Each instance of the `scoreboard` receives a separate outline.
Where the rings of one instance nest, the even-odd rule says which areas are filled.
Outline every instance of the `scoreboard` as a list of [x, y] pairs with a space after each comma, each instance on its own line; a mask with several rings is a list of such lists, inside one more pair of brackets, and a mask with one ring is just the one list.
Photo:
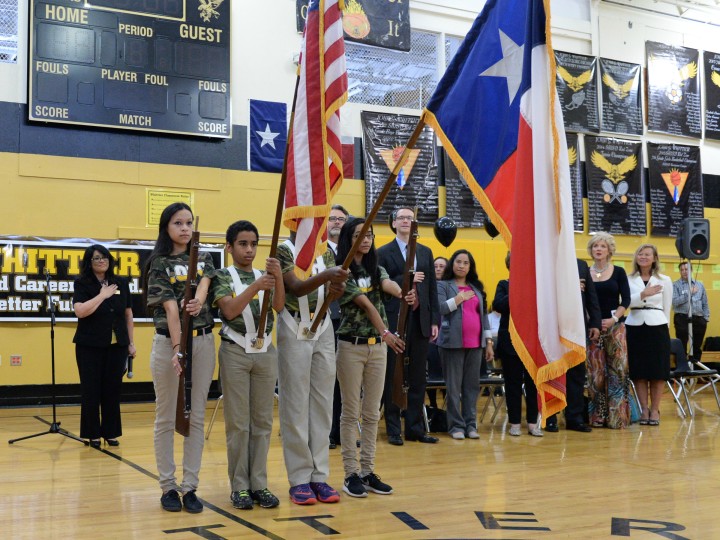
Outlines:
[[29, 120], [187, 134], [219, 138], [231, 138], [230, 73], [230, 0], [31, 0], [29, 92]]

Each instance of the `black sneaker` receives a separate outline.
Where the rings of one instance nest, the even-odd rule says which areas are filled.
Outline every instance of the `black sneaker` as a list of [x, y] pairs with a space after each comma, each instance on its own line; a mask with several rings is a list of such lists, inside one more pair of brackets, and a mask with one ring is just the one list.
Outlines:
[[251, 500], [257, 503], [263, 508], [273, 508], [278, 506], [279, 502], [278, 498], [267, 489], [259, 490], [250, 491]]
[[343, 491], [349, 495], [353, 497], [359, 497], [357, 498], [367, 497], [367, 491], [363, 483], [358, 474], [354, 473], [345, 479], [343, 487]]
[[239, 509], [245, 510], [249, 510], [253, 508], [253, 500], [251, 496], [249, 491], [245, 490], [239, 491], [232, 491], [230, 498], [231, 502], [234, 508]]
[[371, 491], [375, 493], [384, 495], [388, 495], [393, 493], [392, 487], [385, 483], [381, 481], [380, 477], [374, 473], [371, 473], [362, 478], [362, 482], [367, 491]]
[[163, 509], [170, 512], [178, 512], [182, 510], [182, 505], [179, 494], [176, 490], [169, 490], [161, 496], [161, 504]]
[[194, 490], [188, 492], [184, 494], [182, 498], [183, 506], [186, 511], [190, 513], [199, 513], [203, 511], [203, 505], [198, 499], [196, 495]]

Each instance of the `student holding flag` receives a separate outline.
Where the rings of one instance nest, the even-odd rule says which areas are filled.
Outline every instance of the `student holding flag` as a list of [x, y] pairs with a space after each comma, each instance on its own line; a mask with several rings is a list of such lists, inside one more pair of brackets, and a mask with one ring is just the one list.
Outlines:
[[[271, 257], [266, 260], [265, 273], [253, 268], [259, 237], [258, 229], [250, 222], [241, 220], [231, 224], [226, 233], [226, 249], [232, 258], [234, 264], [217, 272], [212, 283], [213, 305], [219, 308], [222, 322], [221, 343], [218, 356], [223, 389], [229, 481], [231, 485], [230, 503], [237, 509], [250, 510], [255, 503], [264, 508], [275, 508], [280, 502], [267, 488], [267, 459], [273, 422], [274, 392], [278, 372], [277, 352], [271, 341], [273, 322], [272, 312], [268, 315], [265, 327], [261, 332], [257, 327], [263, 294], [272, 294], [272, 307], [278, 312], [283, 311], [285, 300], [284, 286], [279, 261]], [[251, 339], [265, 336], [263, 348], [255, 348]]]
[[[342, 320], [338, 333], [337, 374], [341, 389], [343, 405], [341, 416], [341, 444], [345, 479], [343, 489], [351, 497], [367, 497], [367, 491], [385, 495], [393, 493], [392, 487], [382, 481], [375, 471], [375, 457], [377, 430], [380, 414], [380, 405], [385, 378], [387, 347], [398, 353], [404, 349], [404, 342], [389, 330], [383, 302], [383, 295], [401, 298], [402, 288], [389, 278], [385, 269], [379, 266], [374, 244], [374, 235], [371, 227], [363, 238], [350, 267], [351, 274], [340, 302], [342, 309]], [[337, 261], [343, 261], [349, 254], [353, 244], [359, 236], [365, 222], [365, 218], [353, 218], [343, 228], [339, 237]], [[362, 420], [360, 455], [358, 460], [356, 444], [359, 419]], [[414, 290], [410, 292], [404, 300], [411, 305], [415, 298]]]
[[290, 485], [290, 500], [297, 505], [309, 505], [318, 502], [331, 503], [339, 501], [339, 495], [326, 481], [329, 475], [329, 436], [331, 427], [336, 369], [334, 330], [328, 312], [315, 335], [309, 339], [303, 332], [312, 324], [312, 317], [322, 304], [329, 291], [338, 296], [343, 292], [348, 272], [336, 264], [333, 252], [329, 247], [323, 255], [317, 258], [312, 270], [312, 276], [304, 280], [295, 275], [295, 233], [291, 233], [289, 240], [278, 246], [277, 257], [281, 264], [283, 279], [286, 289], [285, 308], [279, 315], [277, 340], [279, 360], [279, 414], [284, 458]]

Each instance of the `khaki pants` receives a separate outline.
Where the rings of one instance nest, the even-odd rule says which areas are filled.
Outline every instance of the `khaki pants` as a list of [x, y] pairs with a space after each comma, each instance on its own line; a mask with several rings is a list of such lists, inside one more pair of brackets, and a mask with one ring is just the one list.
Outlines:
[[269, 345], [265, 353], [247, 354], [243, 348], [236, 344], [222, 340], [219, 351], [219, 360], [223, 394], [228, 466], [228, 474], [232, 491], [253, 490], [261, 490], [267, 488], [267, 461], [273, 422], [274, 392], [277, 376], [277, 352], [273, 345]]
[[279, 416], [284, 458], [290, 485], [295, 486], [312, 482], [326, 482], [329, 475], [329, 436], [332, 419], [333, 396], [336, 372], [334, 334], [331, 325], [320, 335], [317, 341], [298, 340], [295, 333], [281, 318], [277, 324], [279, 387]]
[[184, 492], [196, 490], [199, 482], [199, 474], [204, 443], [204, 423], [206, 403], [215, 365], [215, 356], [214, 335], [212, 333], [193, 338], [191, 411], [189, 436], [183, 439], [183, 477], [181, 485], [177, 484], [174, 454], [174, 438], [175, 416], [178, 388], [178, 377], [170, 362], [174, 353], [170, 338], [158, 334], [154, 335], [150, 364], [156, 398], [156, 414], [154, 430], [154, 446], [160, 486], [164, 492], [172, 489]]
[[[346, 478], [355, 472], [363, 476], [374, 472], [374, 464], [378, 424], [380, 416], [380, 404], [383, 391], [387, 358], [387, 346], [383, 343], [372, 345], [356, 345], [339, 340], [337, 356], [337, 376], [340, 386], [342, 398], [342, 410], [340, 424], [343, 465]], [[358, 436], [357, 422], [362, 419], [360, 458], [358, 462], [356, 443]]]

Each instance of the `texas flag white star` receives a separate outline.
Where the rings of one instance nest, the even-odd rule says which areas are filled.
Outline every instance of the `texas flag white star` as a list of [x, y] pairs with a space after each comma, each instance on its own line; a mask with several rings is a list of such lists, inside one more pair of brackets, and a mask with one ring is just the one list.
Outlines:
[[499, 29], [499, 34], [502, 48], [503, 58], [485, 71], [479, 74], [479, 76], [489, 76], [506, 78], [509, 98], [509, 103], [512, 103], [519, 89], [522, 80], [523, 58], [524, 45], [518, 45], [509, 37]]
[[264, 131], [255, 131], [260, 136], [262, 140], [260, 145], [260, 149], [266, 145], [270, 145], [274, 149], [276, 149], [274, 142], [274, 139], [280, 134], [270, 130], [268, 122], [266, 123], [266, 127]]

